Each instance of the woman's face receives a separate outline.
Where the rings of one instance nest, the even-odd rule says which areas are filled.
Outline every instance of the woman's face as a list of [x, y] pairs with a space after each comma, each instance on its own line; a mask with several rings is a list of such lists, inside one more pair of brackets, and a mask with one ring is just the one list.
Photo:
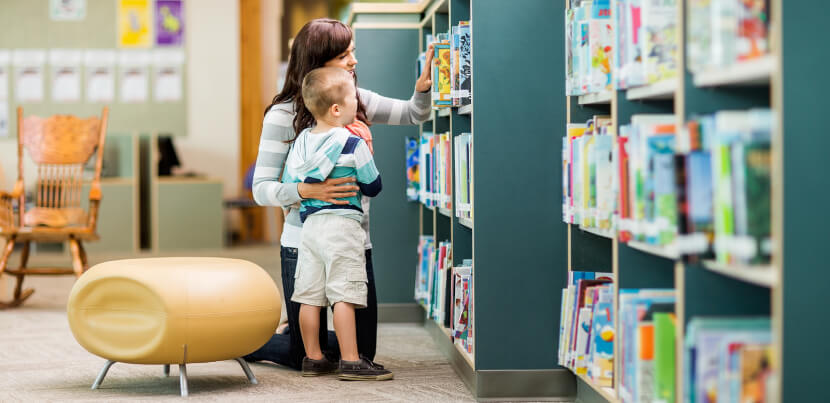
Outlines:
[[355, 46], [353, 41], [352, 41], [346, 51], [338, 55], [324, 64], [325, 67], [338, 67], [350, 72], [350, 73], [354, 74], [354, 70], [358, 62], [355, 56]]

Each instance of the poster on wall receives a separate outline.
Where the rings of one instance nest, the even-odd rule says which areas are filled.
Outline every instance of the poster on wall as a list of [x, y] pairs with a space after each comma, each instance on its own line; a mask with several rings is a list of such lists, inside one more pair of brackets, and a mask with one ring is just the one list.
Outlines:
[[124, 103], [137, 103], [146, 102], [148, 98], [148, 68], [151, 57], [149, 51], [135, 51], [121, 51], [119, 54], [119, 69], [120, 73], [119, 78], [120, 83], [119, 90], [120, 101]]
[[9, 127], [8, 116], [8, 81], [9, 73], [8, 75], [10, 60], [10, 54], [8, 50], [0, 49], [0, 137], [4, 137], [8, 136]]
[[156, 0], [155, 5], [155, 30], [156, 46], [179, 46], [183, 45], [184, 25], [183, 4], [181, 0]]
[[82, 53], [80, 50], [60, 49], [51, 49], [49, 52], [49, 61], [51, 73], [51, 80], [52, 100], [55, 102], [78, 102], [81, 98], [81, 70]]
[[154, 51], [153, 57], [154, 77], [154, 100], [158, 102], [178, 102], [182, 100], [183, 87], [182, 72], [182, 68], [184, 61], [184, 51], [176, 49], [159, 49]]
[[14, 66], [14, 77], [15, 83], [14, 90], [16, 101], [20, 103], [42, 102], [44, 95], [44, 65], [46, 56], [46, 52], [42, 50], [30, 49], [13, 50], [12, 57], [12, 63]]
[[116, 54], [114, 50], [88, 50], [84, 52], [84, 60], [86, 83], [86, 98], [87, 102], [93, 102], [108, 103], [114, 101], [115, 87], [115, 74], [114, 74]]
[[119, 47], [130, 48], [142, 48], [151, 46], [151, 36], [152, 32], [150, 0], [118, 0], [118, 41]]
[[84, 19], [86, 15], [86, 0], [50, 0], [50, 19], [56, 21], [79, 21]]

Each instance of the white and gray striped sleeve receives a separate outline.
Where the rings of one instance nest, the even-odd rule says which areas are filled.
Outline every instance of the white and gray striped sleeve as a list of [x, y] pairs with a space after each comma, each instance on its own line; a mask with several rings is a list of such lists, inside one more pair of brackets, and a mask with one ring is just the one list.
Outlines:
[[415, 91], [409, 100], [401, 100], [382, 96], [372, 91], [361, 88], [358, 90], [361, 100], [366, 108], [367, 118], [373, 123], [395, 125], [413, 125], [421, 123], [425, 121], [429, 118], [431, 109], [431, 92], [422, 93]]
[[254, 198], [258, 205], [283, 207], [291, 205], [301, 200], [296, 183], [288, 184], [281, 183], [280, 179], [290, 147], [286, 141], [294, 138], [293, 119], [293, 114], [283, 110], [273, 107], [266, 115], [264, 119], [256, 164], [254, 172], [252, 190]]

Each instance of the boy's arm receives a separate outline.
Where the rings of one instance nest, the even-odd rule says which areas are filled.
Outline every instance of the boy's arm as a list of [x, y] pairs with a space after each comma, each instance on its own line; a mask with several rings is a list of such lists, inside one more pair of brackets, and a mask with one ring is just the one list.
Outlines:
[[355, 148], [354, 153], [357, 184], [363, 194], [369, 197], [374, 197], [378, 195], [382, 189], [382, 184], [380, 175], [375, 164], [371, 153], [365, 141], [360, 139]]

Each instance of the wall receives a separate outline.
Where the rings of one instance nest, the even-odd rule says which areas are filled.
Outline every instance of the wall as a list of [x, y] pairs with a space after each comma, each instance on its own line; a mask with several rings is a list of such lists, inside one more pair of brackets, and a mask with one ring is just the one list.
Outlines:
[[[186, 2], [187, 78], [186, 88], [188, 101], [187, 114], [187, 137], [175, 139], [181, 162], [185, 168], [223, 179], [225, 183], [224, 195], [237, 195], [240, 182], [237, 170], [239, 147], [239, 33], [238, 0], [199, 0]], [[0, 139], [0, 174], [4, 173], [6, 178], [0, 177], [0, 189], [9, 190], [17, 174], [16, 139], [14, 132], [9, 137]], [[25, 168], [27, 174], [34, 174], [33, 167]], [[89, 2], [88, 7], [96, 7], [96, 2]]]
[[238, 170], [240, 115], [239, 90], [239, 8], [237, 0], [198, 0], [189, 2], [186, 11], [188, 77], [188, 137], [175, 140], [180, 159], [184, 168], [224, 179], [224, 195], [231, 196], [238, 195], [241, 181]]

